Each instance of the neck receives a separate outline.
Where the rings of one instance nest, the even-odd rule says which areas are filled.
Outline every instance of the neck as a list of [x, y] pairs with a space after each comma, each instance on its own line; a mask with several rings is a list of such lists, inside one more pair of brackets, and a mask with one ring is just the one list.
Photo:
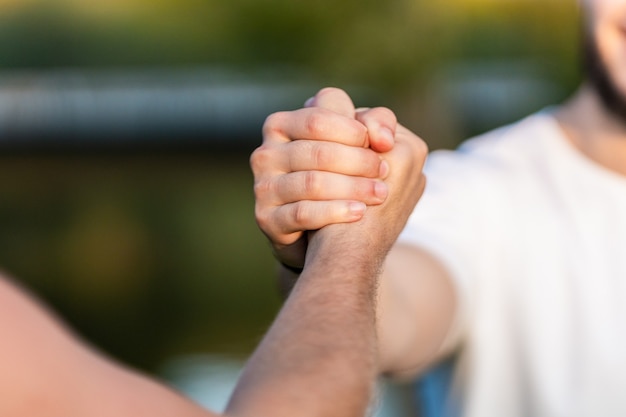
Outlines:
[[590, 159], [610, 170], [626, 176], [626, 121], [621, 120], [606, 110], [594, 90], [589, 85], [583, 85], [574, 96], [563, 105], [555, 115], [566, 136], [577, 149]]

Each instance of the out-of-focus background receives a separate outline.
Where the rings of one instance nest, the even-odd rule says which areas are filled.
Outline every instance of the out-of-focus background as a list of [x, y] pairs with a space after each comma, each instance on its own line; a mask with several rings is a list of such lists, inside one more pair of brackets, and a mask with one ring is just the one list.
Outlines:
[[[260, 128], [265, 117], [272, 111], [297, 108], [320, 87], [331, 85], [346, 88], [360, 106], [386, 105], [396, 111], [401, 122], [425, 138], [432, 149], [456, 146], [461, 140], [563, 100], [579, 82], [579, 19], [575, 0], [358, 0], [299, 2], [288, 0], [0, 0], [0, 265], [54, 307], [85, 338], [120, 360], [161, 376], [207, 405], [221, 407], [242, 362], [259, 340], [281, 304], [274, 284], [274, 263], [268, 246], [253, 220], [252, 178], [248, 168], [248, 155], [260, 142]], [[403, 406], [412, 396], [396, 388], [381, 415], [411, 414]]]

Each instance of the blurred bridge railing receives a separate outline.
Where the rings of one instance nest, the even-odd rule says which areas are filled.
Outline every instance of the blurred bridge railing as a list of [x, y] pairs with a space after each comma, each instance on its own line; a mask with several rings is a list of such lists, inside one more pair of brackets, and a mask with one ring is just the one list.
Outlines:
[[300, 107], [305, 99], [315, 93], [319, 86], [311, 82], [302, 81], [302, 77], [248, 76], [225, 71], [198, 68], [182, 70], [93, 71], [61, 70], [42, 72], [17, 72], [0, 74], [0, 150], [36, 150], [126, 148], [149, 149], [155, 147], [180, 148], [217, 147], [249, 149], [259, 143], [262, 123], [270, 112]]

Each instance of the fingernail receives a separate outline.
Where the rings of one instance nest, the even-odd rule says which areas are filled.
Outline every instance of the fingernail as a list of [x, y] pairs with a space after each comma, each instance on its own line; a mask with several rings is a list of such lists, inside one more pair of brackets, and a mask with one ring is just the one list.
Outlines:
[[381, 127], [379, 130], [379, 134], [387, 143], [392, 144], [394, 143], [394, 137], [393, 133], [389, 128], [385, 127]]
[[386, 178], [388, 176], [390, 168], [388, 162], [384, 160], [382, 160], [380, 164], [379, 171], [379, 177], [382, 179]]
[[315, 99], [315, 97], [311, 97], [305, 101], [304, 106], [305, 107], [311, 107]]
[[377, 181], [375, 185], [374, 189], [376, 197], [378, 197], [381, 201], [385, 200], [388, 194], [388, 190], [387, 186], [384, 182], [380, 181]]
[[365, 204], [361, 202], [350, 202], [348, 206], [348, 208], [349, 216], [353, 219], [357, 219], [362, 217], [365, 212], [366, 208]]

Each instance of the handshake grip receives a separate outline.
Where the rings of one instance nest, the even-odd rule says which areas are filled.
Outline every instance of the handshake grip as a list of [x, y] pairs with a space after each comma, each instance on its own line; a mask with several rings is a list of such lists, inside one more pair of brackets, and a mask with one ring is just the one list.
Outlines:
[[343, 225], [329, 228], [320, 235], [335, 234], [332, 241], [357, 241], [373, 255], [384, 256], [399, 234], [423, 191], [425, 180], [422, 170], [428, 149], [422, 140], [398, 123], [392, 111], [386, 108], [356, 109], [348, 95], [340, 89], [326, 88], [307, 101], [306, 107], [294, 111], [274, 113], [267, 118], [263, 128], [263, 144], [251, 154], [250, 163], [254, 175], [255, 215], [257, 223], [272, 245], [275, 257], [296, 274], [303, 268], [309, 241], [309, 231], [321, 230], [331, 225]]

